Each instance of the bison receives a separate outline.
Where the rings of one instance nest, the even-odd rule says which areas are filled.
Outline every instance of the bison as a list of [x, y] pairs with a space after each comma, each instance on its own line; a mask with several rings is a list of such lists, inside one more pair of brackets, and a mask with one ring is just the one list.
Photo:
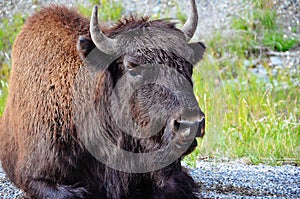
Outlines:
[[98, 199], [171, 198], [186, 199], [198, 198], [193, 194], [197, 189], [196, 184], [181, 165], [181, 160], [195, 149], [197, 145], [196, 137], [203, 137], [205, 123], [204, 114], [199, 107], [193, 92], [192, 72], [194, 66], [202, 57], [206, 47], [201, 43], [188, 43], [197, 28], [198, 16], [195, 0], [191, 0], [191, 14], [182, 29], [175, 28], [175, 23], [168, 20], [151, 20], [147, 17], [140, 18], [131, 16], [120, 20], [117, 24], [109, 28], [97, 23], [97, 6], [94, 7], [90, 20], [79, 14], [75, 9], [53, 4], [40, 10], [28, 19], [16, 39], [12, 51], [12, 68], [9, 85], [9, 94], [5, 110], [1, 119], [0, 134], [0, 156], [3, 168], [10, 180], [18, 187], [24, 191], [24, 198], [41, 199], [68, 199], [83, 198]]

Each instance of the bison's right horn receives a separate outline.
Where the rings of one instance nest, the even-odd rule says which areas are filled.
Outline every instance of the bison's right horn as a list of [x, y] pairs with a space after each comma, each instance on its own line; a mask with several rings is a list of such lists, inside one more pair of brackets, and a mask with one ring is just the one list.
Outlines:
[[92, 40], [95, 44], [98, 49], [107, 54], [109, 54], [111, 55], [116, 53], [118, 48], [117, 47], [117, 41], [116, 39], [112, 39], [108, 37], [99, 29], [98, 18], [98, 7], [95, 5], [93, 9], [93, 10], [90, 23], [90, 32]]
[[182, 31], [185, 35], [187, 43], [192, 38], [196, 30], [198, 22], [198, 14], [197, 7], [195, 1], [196, 0], [190, 0], [191, 12], [187, 20], [182, 29]]

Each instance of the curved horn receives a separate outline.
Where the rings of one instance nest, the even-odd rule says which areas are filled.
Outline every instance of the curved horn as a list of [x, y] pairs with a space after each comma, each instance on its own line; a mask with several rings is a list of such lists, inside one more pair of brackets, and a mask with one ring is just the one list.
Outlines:
[[99, 29], [98, 20], [98, 7], [95, 5], [92, 12], [90, 24], [90, 32], [92, 40], [95, 44], [98, 49], [107, 54], [114, 54], [116, 51], [117, 53], [117, 41], [116, 39], [112, 39], [108, 37]]
[[196, 0], [190, 0], [191, 8], [191, 13], [188, 18], [182, 29], [182, 31], [185, 35], [187, 43], [192, 38], [196, 30], [198, 22], [198, 14], [197, 7], [195, 1]]

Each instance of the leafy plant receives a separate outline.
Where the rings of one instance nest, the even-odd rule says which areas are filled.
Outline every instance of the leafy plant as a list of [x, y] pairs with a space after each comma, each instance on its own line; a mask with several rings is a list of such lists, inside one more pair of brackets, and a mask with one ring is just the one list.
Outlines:
[[257, 24], [262, 26], [261, 28], [265, 29], [274, 30], [277, 28], [276, 18], [277, 18], [276, 14], [276, 10], [270, 9], [256, 9], [253, 13], [253, 20], [259, 21], [258, 22]]
[[298, 43], [299, 43], [295, 38], [286, 36], [281, 32], [277, 31], [277, 32], [266, 31], [263, 36], [263, 40], [262, 41], [264, 45], [269, 47], [277, 51], [287, 51], [293, 47]]
[[273, 7], [273, 1], [271, 0], [251, 0], [255, 6], [255, 8], [266, 9], [272, 9]]
[[0, 115], [2, 114], [6, 100], [8, 92], [8, 86], [7, 82], [9, 78], [9, 74], [11, 67], [10, 52], [15, 38], [21, 29], [21, 27], [24, 23], [26, 17], [20, 14], [15, 14], [12, 19], [5, 18], [0, 21], [0, 75]]
[[[266, 0], [253, 0], [255, 6], [254, 9], [245, 14], [245, 16], [241, 17], [237, 17], [233, 18], [231, 26], [233, 30], [237, 30], [242, 39], [245, 39], [238, 42], [248, 44], [244, 47], [248, 48], [247, 52], [252, 51], [259, 45], [263, 43], [263, 47], [269, 47], [273, 50], [280, 51], [287, 51], [292, 48], [300, 42], [296, 39], [289, 36], [285, 36], [282, 32], [281, 28], [277, 25], [277, 16], [276, 11], [273, 7], [272, 1]], [[245, 49], [241, 49], [245, 52]]]
[[91, 7], [87, 7], [83, 5], [79, 4], [77, 6], [78, 11], [83, 15], [86, 17], [90, 17], [92, 12], [92, 8]]
[[[199, 140], [199, 147], [195, 153], [216, 159], [227, 157], [234, 159], [246, 157], [252, 163], [257, 164], [262, 162], [274, 165], [281, 164], [287, 160], [294, 163], [299, 164], [300, 156], [299, 148], [300, 138], [300, 101], [297, 95], [300, 91], [300, 87], [295, 84], [290, 75], [284, 74], [284, 69], [280, 70], [277, 76], [272, 75], [268, 81], [257, 76], [242, 67], [243, 61], [235, 61], [235, 75], [230, 73], [224, 76], [220, 72], [220, 63], [212, 56], [208, 54], [200, 64], [195, 68], [193, 77], [194, 79], [195, 91], [200, 106], [206, 114], [206, 134], [203, 140]], [[191, 165], [190, 161], [195, 157], [187, 158], [187, 162]], [[273, 85], [273, 82], [281, 82], [280, 84]]]
[[[1, 29], [0, 30], [0, 50], [1, 52], [5, 52], [11, 49], [13, 42], [16, 36], [19, 32], [21, 28], [25, 21], [25, 16], [23, 16], [20, 14], [15, 14], [12, 19], [5, 18], [0, 21], [1, 22], [0, 25]], [[0, 61], [4, 61], [5, 57], [1, 55], [0, 60]]]
[[[105, 21], [115, 21], [119, 20], [122, 16], [124, 9], [122, 5], [121, 1], [109, 0], [90, 0], [91, 7], [94, 5], [99, 5], [99, 10], [102, 10], [98, 12], [100, 20]], [[77, 5], [78, 9], [84, 16], [89, 17], [90, 17], [92, 10], [92, 9], [81, 5]]]
[[179, 6], [177, 2], [176, 7], [176, 17], [180, 22], [180, 23], [184, 24], [186, 22], [187, 18], [186, 12], [185, 14]]
[[[300, 152], [299, 148], [300, 138], [300, 101], [297, 95], [300, 91], [299, 82], [299, 72], [295, 74], [287, 72], [285, 68], [278, 69], [277, 74], [273, 74], [264, 59], [259, 60], [266, 71], [266, 76], [261, 77], [250, 71], [252, 66], [256, 68], [256, 64], [251, 64], [251, 60], [263, 55], [259, 48], [269, 48], [276, 51], [287, 51], [300, 42], [296, 38], [285, 36], [277, 21], [276, 13], [270, 1], [256, 0], [254, 10], [249, 11], [244, 15], [233, 18], [231, 23], [232, 31], [228, 34], [216, 33], [208, 43], [207, 55], [200, 65], [201, 70], [196, 69], [194, 73], [195, 91], [200, 103], [200, 107], [204, 107], [207, 120], [207, 131], [206, 135], [200, 144], [200, 149], [196, 153], [216, 159], [226, 157], [234, 159], [239, 158], [246, 158], [252, 163], [257, 164], [262, 162], [274, 165], [281, 164], [286, 161], [300, 164]], [[245, 59], [249, 62], [249, 66], [245, 66]], [[211, 77], [206, 74], [216, 74]]]
[[0, 89], [1, 87], [0, 94], [0, 115], [2, 115], [5, 106], [8, 93], [8, 84], [6, 80], [2, 80], [1, 78], [0, 83]]

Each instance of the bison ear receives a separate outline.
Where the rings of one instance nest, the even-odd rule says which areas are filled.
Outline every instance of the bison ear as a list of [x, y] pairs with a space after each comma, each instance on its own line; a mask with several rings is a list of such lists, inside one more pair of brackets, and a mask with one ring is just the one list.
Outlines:
[[86, 59], [86, 58], [91, 51], [96, 47], [94, 43], [93, 43], [91, 39], [86, 38], [82, 36], [79, 36], [77, 43], [77, 49], [81, 59], [83, 60]]
[[186, 44], [193, 50], [193, 56], [192, 60], [191, 60], [193, 64], [195, 64], [199, 62], [203, 57], [203, 55], [205, 51], [206, 47], [205, 46], [202, 42], [198, 42], [194, 43], [190, 43]]
[[90, 38], [82, 37], [84, 36], [79, 36], [77, 43], [77, 50], [80, 57], [82, 61], [83, 61], [88, 65], [91, 67], [95, 67], [99, 69], [106, 69], [111, 62], [113, 61], [113, 57], [104, 53], [97, 48], [94, 43]]

